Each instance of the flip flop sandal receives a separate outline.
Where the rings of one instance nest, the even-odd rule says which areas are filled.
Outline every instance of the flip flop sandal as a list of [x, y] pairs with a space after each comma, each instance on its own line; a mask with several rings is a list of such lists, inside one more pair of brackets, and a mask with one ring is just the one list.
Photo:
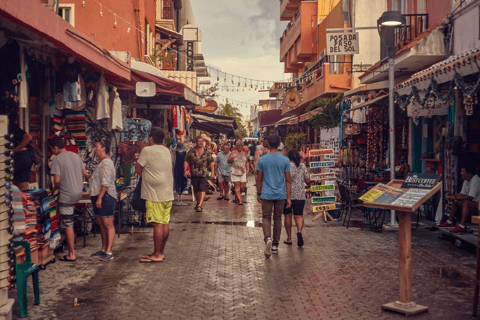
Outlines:
[[196, 209], [197, 212], [203, 212], [203, 210], [201, 206], [198, 206]]
[[223, 199], [229, 201], [230, 199], [229, 198], [225, 196]]
[[[143, 256], [141, 259], [141, 260], [144, 259], [151, 259], [150, 256]], [[165, 257], [162, 259], [165, 260]]]
[[243, 202], [239, 202], [238, 204], [243, 206]]
[[216, 199], [218, 200], [223, 200], [224, 198], [225, 197], [221, 196]]
[[284, 244], [291, 245], [294, 243], [290, 242], [284, 241]]
[[163, 258], [162, 260], [156, 260], [149, 258], [143, 258], [138, 262], [141, 263], [159, 263], [163, 262]]
[[58, 259], [60, 261], [71, 262], [75, 262], [76, 260], [77, 259], [70, 260], [72, 259], [67, 259], [67, 256], [66, 255]]

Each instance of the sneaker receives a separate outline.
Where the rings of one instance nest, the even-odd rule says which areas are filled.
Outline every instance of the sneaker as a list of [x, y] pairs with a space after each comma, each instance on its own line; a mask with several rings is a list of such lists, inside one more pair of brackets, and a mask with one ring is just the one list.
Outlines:
[[277, 254], [278, 252], [278, 246], [272, 246], [271, 250], [272, 254]]
[[266, 243], [266, 245], [264, 253], [267, 259], [268, 258], [271, 256], [272, 252], [272, 240], [271, 238], [267, 238]]
[[453, 221], [452, 223], [450, 223], [447, 221], [446, 221], [442, 223], [437, 226], [439, 228], [443, 228], [454, 227]]
[[449, 232], [454, 233], [466, 232], [467, 230], [467, 228], [466, 227], [462, 227], [459, 225], [457, 225], [454, 229]]
[[100, 258], [101, 261], [105, 261], [112, 260], [114, 258], [112, 253], [109, 253], [105, 252]]
[[99, 256], [103, 256], [105, 253], [105, 251], [101, 250], [99, 251], [92, 254], [91, 253], [91, 257]]

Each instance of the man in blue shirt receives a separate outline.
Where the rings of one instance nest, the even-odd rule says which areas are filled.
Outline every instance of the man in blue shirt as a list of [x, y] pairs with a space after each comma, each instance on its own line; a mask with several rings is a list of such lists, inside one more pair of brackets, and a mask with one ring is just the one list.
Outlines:
[[227, 162], [230, 155], [230, 148], [229, 144], [225, 143], [222, 147], [222, 151], [219, 152], [215, 160], [216, 164], [216, 168], [219, 185], [220, 193], [220, 197], [216, 200], [221, 200], [223, 199], [228, 201], [230, 199], [228, 198], [229, 182], [231, 181], [230, 172], [230, 168], [231, 164]]
[[[291, 208], [291, 189], [290, 162], [288, 158], [280, 154], [278, 150], [281, 141], [279, 136], [270, 136], [266, 139], [270, 148], [270, 152], [261, 157], [258, 162], [256, 180], [258, 202], [262, 204], [263, 224], [263, 230], [266, 244], [265, 255], [268, 259], [272, 253], [278, 253], [278, 246], [280, 239], [282, 227], [282, 216], [285, 205], [285, 194], [287, 194], [287, 208]], [[273, 210], [273, 218], [274, 222], [273, 231], [273, 241], [272, 238], [271, 224], [272, 216], [272, 208]]]

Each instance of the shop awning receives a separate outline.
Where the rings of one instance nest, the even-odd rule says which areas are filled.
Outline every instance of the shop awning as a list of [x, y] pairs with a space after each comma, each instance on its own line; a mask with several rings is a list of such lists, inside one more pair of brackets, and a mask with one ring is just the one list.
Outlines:
[[280, 125], [285, 125], [289, 124], [289, 122], [295, 118], [298, 118], [298, 116], [290, 116], [292, 117], [287, 117], [278, 121], [275, 123], [275, 127], [279, 126]]
[[389, 95], [387, 94], [380, 96], [370, 100], [361, 103], [353, 108], [349, 109], [344, 111], [344, 113], [367, 107], [371, 105], [379, 102], [387, 98], [388, 98]]
[[144, 63], [133, 61], [132, 60], [131, 79], [130, 83], [118, 84], [118, 89], [130, 91], [135, 91], [137, 81], [138, 82], [154, 82], [156, 85], [157, 96], [150, 98], [137, 98], [135, 102], [142, 104], [150, 103], [152, 105], [182, 105], [186, 106], [205, 105], [205, 99], [194, 92], [184, 84], [168, 79], [161, 71], [154, 67]]
[[42, 38], [43, 42], [48, 45], [51, 45], [68, 53], [74, 56], [80, 61], [90, 65], [99, 71], [104, 73], [108, 81], [120, 81], [118, 82], [130, 81], [130, 70], [129, 65], [112, 56], [109, 52], [90, 41], [88, 37], [84, 35], [55, 13], [43, 4], [37, 0], [24, 0], [20, 1], [0, 1], [0, 15], [3, 19], [8, 20]]
[[220, 133], [227, 134], [232, 131], [238, 129], [238, 127], [234, 118], [228, 117], [212, 114], [204, 113], [196, 111], [191, 111], [189, 114], [192, 119], [191, 129], [197, 129], [211, 133], [216, 134]]
[[161, 25], [156, 24], [156, 31], [167, 35], [171, 37], [173, 39], [175, 39], [173, 43], [179, 46], [183, 45], [183, 36], [182, 34], [167, 28]]
[[322, 110], [318, 109], [311, 111], [304, 114], [299, 117], [299, 122], [303, 122], [311, 119], [312, 116], [322, 114], [323, 112]]

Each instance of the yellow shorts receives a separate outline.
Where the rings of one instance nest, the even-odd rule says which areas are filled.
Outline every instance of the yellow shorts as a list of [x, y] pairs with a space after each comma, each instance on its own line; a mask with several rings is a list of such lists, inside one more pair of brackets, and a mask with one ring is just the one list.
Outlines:
[[172, 201], [161, 202], [157, 202], [146, 200], [146, 210], [147, 208], [146, 215], [147, 223], [152, 223], [169, 224], [170, 218], [170, 214], [172, 206]]

